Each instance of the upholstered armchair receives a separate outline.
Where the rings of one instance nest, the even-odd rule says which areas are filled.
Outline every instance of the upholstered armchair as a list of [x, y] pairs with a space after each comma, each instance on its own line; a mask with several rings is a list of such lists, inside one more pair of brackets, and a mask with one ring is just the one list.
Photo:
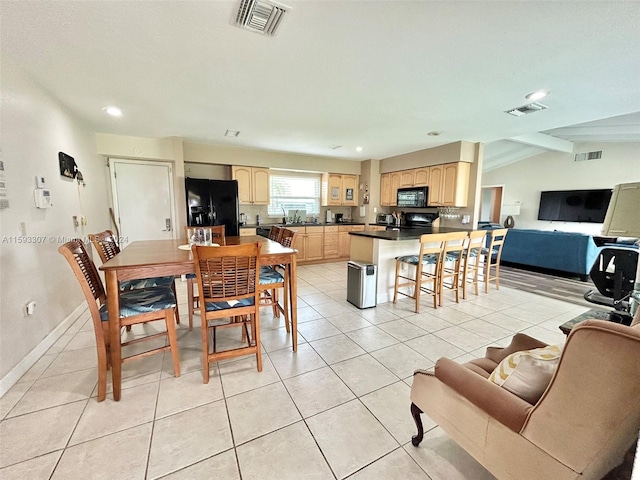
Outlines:
[[456, 442], [499, 479], [537, 480], [542, 479], [600, 479], [620, 463], [640, 432], [640, 324], [630, 327], [606, 321], [588, 320], [573, 329], [539, 393], [530, 402], [513, 393], [523, 386], [527, 397], [531, 399], [531, 384], [540, 383], [536, 371], [536, 362], [530, 362], [516, 381], [501, 386], [494, 382], [517, 352], [545, 347], [544, 343], [522, 334], [517, 334], [507, 348], [488, 348], [485, 357], [462, 365], [445, 358], [439, 359], [433, 371], [415, 371], [411, 392], [411, 410], [419, 432], [412, 441], [418, 448], [424, 434], [420, 416], [423, 411], [432, 419]]

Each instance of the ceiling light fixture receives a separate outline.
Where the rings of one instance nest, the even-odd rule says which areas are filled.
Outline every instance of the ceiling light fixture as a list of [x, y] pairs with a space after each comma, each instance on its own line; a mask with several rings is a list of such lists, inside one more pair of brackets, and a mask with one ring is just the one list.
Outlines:
[[225, 136], [230, 137], [238, 137], [240, 133], [240, 131], [231, 130], [227, 129], [225, 133]]
[[525, 98], [531, 100], [536, 101], [545, 97], [550, 93], [546, 90], [540, 90], [527, 94]]
[[108, 106], [103, 108], [103, 109], [108, 115], [116, 117], [121, 117], [122, 115], [122, 111], [120, 108], [113, 106]]
[[359, 146], [354, 149], [358, 152], [362, 152], [364, 149], [364, 148]]

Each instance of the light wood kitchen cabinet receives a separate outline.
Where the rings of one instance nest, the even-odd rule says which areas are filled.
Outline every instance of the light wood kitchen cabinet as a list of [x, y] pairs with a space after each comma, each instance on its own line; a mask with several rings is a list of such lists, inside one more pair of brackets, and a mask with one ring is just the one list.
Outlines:
[[239, 200], [239, 204], [262, 205], [269, 205], [269, 168], [237, 166], [232, 166], [232, 179], [238, 180]]
[[240, 236], [252, 236], [256, 235], [256, 228], [242, 227], [239, 230], [239, 231]]
[[322, 206], [353, 206], [357, 205], [357, 191], [356, 187], [357, 181], [357, 175], [352, 175], [330, 174], [323, 174], [322, 202]]
[[313, 226], [311, 227], [305, 227], [306, 231], [303, 241], [304, 247], [304, 260], [310, 261], [313, 260], [319, 260], [323, 259], [323, 247], [324, 227], [320, 226]]
[[391, 192], [390, 177], [391, 177], [390, 173], [386, 173], [381, 175], [381, 184], [380, 189], [381, 193], [380, 200], [380, 206], [389, 206], [391, 203]]
[[414, 181], [413, 186], [429, 186], [429, 167], [424, 167], [422, 168], [418, 168], [414, 170]]
[[324, 229], [324, 242], [323, 240], [324, 247], [323, 258], [337, 258], [339, 255], [338, 241], [339, 235], [339, 226], [325, 226]]
[[447, 164], [431, 166], [429, 169], [429, 206], [447, 206], [466, 207], [467, 203], [468, 187], [470, 171], [470, 164], [465, 162], [456, 162]]
[[339, 227], [339, 237], [338, 241], [339, 247], [339, 257], [350, 257], [350, 249], [351, 237], [350, 232], [363, 231], [365, 230], [365, 225], [344, 225]]
[[389, 206], [397, 206], [397, 191], [400, 185], [400, 172], [391, 172], [390, 177], [390, 201]]
[[402, 170], [401, 172], [400, 170], [399, 188], [411, 187], [414, 186], [414, 170]]

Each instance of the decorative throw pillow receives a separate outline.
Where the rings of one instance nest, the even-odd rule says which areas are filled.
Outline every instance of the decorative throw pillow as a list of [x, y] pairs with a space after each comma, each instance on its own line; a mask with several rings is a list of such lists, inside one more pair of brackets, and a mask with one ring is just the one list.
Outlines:
[[533, 405], [538, 401], [547, 387], [556, 369], [561, 353], [561, 345], [551, 345], [541, 348], [516, 352], [504, 358], [491, 374], [489, 380], [499, 385]]

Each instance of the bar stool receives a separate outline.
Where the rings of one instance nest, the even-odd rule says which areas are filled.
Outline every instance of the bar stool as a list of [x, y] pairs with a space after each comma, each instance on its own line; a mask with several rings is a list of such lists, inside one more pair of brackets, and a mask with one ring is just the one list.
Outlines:
[[[481, 252], [482, 257], [483, 277], [485, 284], [485, 292], [488, 293], [489, 289], [489, 284], [491, 280], [495, 280], [496, 285], [496, 289], [499, 289], [499, 279], [500, 261], [502, 248], [508, 232], [508, 229], [502, 229], [488, 230], [488, 236], [489, 240], [488, 244], [488, 248], [483, 248]], [[495, 276], [491, 276], [491, 267], [495, 267]]]
[[462, 287], [463, 299], [466, 299], [467, 283], [473, 283], [475, 290], [475, 295], [478, 295], [479, 270], [481, 263], [481, 253], [485, 244], [486, 234], [485, 230], [470, 231], [468, 235], [466, 248], [463, 254], [464, 258], [462, 269], [462, 276], [461, 281]]
[[468, 236], [467, 232], [452, 232], [446, 234], [442, 255], [441, 270], [438, 281], [439, 295], [439, 305], [443, 306], [443, 290], [446, 288], [455, 292], [455, 301], [459, 304], [459, 296], [461, 267], [463, 264], [463, 258]]
[[[398, 293], [415, 299], [415, 313], [419, 313], [420, 296], [422, 292], [433, 296], [433, 306], [437, 309], [440, 292], [440, 277], [444, 247], [448, 234], [426, 234], [419, 237], [420, 247], [418, 255], [408, 255], [396, 257], [396, 267], [393, 304], [397, 303]], [[402, 268], [414, 267], [415, 271], [414, 278], [408, 274], [402, 274]], [[408, 286], [413, 286], [413, 294], [406, 293], [399, 289]], [[424, 267], [433, 267], [428, 270]]]

